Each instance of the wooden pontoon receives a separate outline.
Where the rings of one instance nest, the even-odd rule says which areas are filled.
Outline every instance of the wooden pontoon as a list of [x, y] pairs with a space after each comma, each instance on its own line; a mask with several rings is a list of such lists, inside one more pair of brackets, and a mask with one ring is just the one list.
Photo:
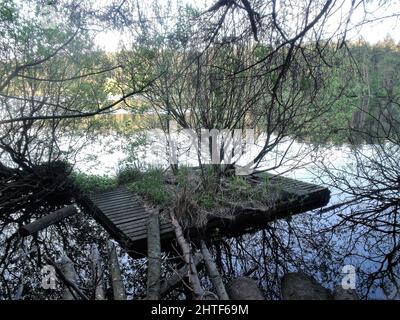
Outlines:
[[[202, 230], [193, 230], [192, 234], [207, 233], [213, 234], [217, 230], [222, 236], [235, 236], [256, 231], [263, 228], [272, 221], [325, 206], [329, 202], [330, 192], [327, 188], [297, 180], [280, 176], [268, 175], [268, 185], [277, 195], [267, 211], [254, 208], [235, 207], [232, 211], [232, 216], [228, 218], [214, 217], [210, 218], [206, 227]], [[149, 213], [141, 200], [130, 191], [122, 186], [113, 190], [81, 197], [80, 202], [107, 231], [124, 247], [128, 249], [131, 256], [136, 258], [146, 254], [147, 238], [147, 224]], [[166, 248], [175, 236], [170, 222], [160, 220], [160, 226], [162, 247]], [[258, 175], [247, 176], [250, 183], [259, 183], [262, 178]]]

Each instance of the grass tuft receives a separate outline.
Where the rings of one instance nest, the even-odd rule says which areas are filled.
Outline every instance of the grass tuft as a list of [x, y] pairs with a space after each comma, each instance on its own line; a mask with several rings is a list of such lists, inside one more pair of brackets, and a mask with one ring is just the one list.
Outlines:
[[171, 204], [172, 200], [172, 196], [168, 191], [166, 187], [164, 175], [163, 171], [159, 169], [150, 169], [150, 170], [141, 174], [140, 178], [136, 181], [129, 183], [128, 187], [131, 191], [136, 193], [140, 195], [145, 199], [154, 204], [159, 205], [167, 205]]
[[116, 187], [117, 186], [117, 182], [116, 178], [112, 177], [96, 175], [90, 175], [80, 172], [75, 172], [72, 176], [73, 181], [77, 187], [85, 193], [100, 192], [106, 191]]

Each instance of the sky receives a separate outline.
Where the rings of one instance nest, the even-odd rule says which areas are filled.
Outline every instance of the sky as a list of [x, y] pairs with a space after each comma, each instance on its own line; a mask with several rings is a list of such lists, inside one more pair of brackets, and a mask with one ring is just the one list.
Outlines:
[[[354, 30], [355, 31], [348, 35], [353, 38], [362, 38], [372, 44], [379, 42], [387, 35], [391, 36], [396, 42], [400, 42], [400, 1], [397, 0], [393, 1], [372, 1], [367, 6], [367, 17], [363, 10], [358, 10], [354, 15], [354, 20], [359, 21], [365, 17], [368, 20], [376, 18], [382, 18], [375, 21], [365, 24]], [[385, 6], [380, 4], [384, 2], [388, 3]]]
[[[400, 42], [400, 0], [389, 1], [375, 0], [366, 1], [365, 6], [361, 5], [355, 10], [351, 18], [353, 26], [346, 36], [348, 40], [362, 39], [372, 44], [374, 44], [382, 40], [387, 36], [392, 37], [396, 43]], [[121, 32], [109, 31], [98, 33], [95, 39], [96, 44], [107, 51], [116, 51], [121, 40], [124, 40], [124, 36]], [[341, 12], [349, 9], [345, 6], [350, 4], [351, 0], [344, 0], [344, 5], [337, 7], [337, 18], [333, 16], [329, 27], [333, 30], [340, 23], [339, 18]], [[207, 8], [217, 0], [181, 0], [199, 8]], [[372, 22], [360, 25], [358, 24], [365, 19]], [[101, 0], [102, 3], [106, 3], [108, 0]], [[145, 0], [144, 2], [148, 3], [152, 0]], [[167, 0], [159, 2], [167, 3]]]

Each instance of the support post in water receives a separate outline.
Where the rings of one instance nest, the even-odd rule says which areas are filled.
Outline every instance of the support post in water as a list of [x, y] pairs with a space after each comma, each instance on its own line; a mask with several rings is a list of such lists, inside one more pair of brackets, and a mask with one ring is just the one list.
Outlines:
[[160, 287], [161, 265], [161, 252], [160, 235], [160, 231], [159, 214], [154, 210], [152, 210], [149, 215], [147, 230], [147, 239], [148, 261], [148, 267], [147, 290], [147, 300], [160, 300]]
[[116, 249], [114, 244], [111, 240], [108, 243], [109, 256], [110, 264], [110, 270], [112, 286], [114, 300], [126, 300], [126, 295], [124, 286], [118, 261]]
[[92, 247], [91, 257], [92, 269], [93, 284], [95, 289], [95, 299], [98, 300], [105, 300], [104, 284], [103, 277], [102, 265], [100, 255], [97, 244], [93, 244]]

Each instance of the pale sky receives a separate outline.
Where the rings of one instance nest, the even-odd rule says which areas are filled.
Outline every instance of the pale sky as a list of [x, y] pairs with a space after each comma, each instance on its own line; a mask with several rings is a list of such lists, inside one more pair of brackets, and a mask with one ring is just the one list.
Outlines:
[[[361, 6], [352, 14], [352, 26], [347, 35], [347, 40], [361, 38], [370, 43], [374, 44], [382, 40], [389, 34], [396, 42], [400, 42], [400, 0], [390, 1], [374, 0], [367, 3], [365, 9]], [[120, 42], [124, 37], [122, 33], [113, 31], [99, 33], [96, 37], [96, 44], [107, 51], [116, 51]], [[186, 2], [199, 8], [207, 8], [217, 0], [185, 0], [181, 2]], [[333, 29], [339, 24], [339, 20], [331, 17], [329, 28]], [[337, 12], [337, 16], [340, 16], [341, 10], [346, 12], [347, 8], [343, 6], [336, 8]], [[377, 19], [376, 21], [370, 22], [365, 24], [359, 25], [364, 19], [368, 20]], [[345, 5], [350, 5], [350, 0], [345, 0]], [[140, 3], [148, 3], [152, 0], [146, 0]], [[100, 0], [104, 3], [108, 0]], [[161, 3], [168, 2], [160, 0]]]

